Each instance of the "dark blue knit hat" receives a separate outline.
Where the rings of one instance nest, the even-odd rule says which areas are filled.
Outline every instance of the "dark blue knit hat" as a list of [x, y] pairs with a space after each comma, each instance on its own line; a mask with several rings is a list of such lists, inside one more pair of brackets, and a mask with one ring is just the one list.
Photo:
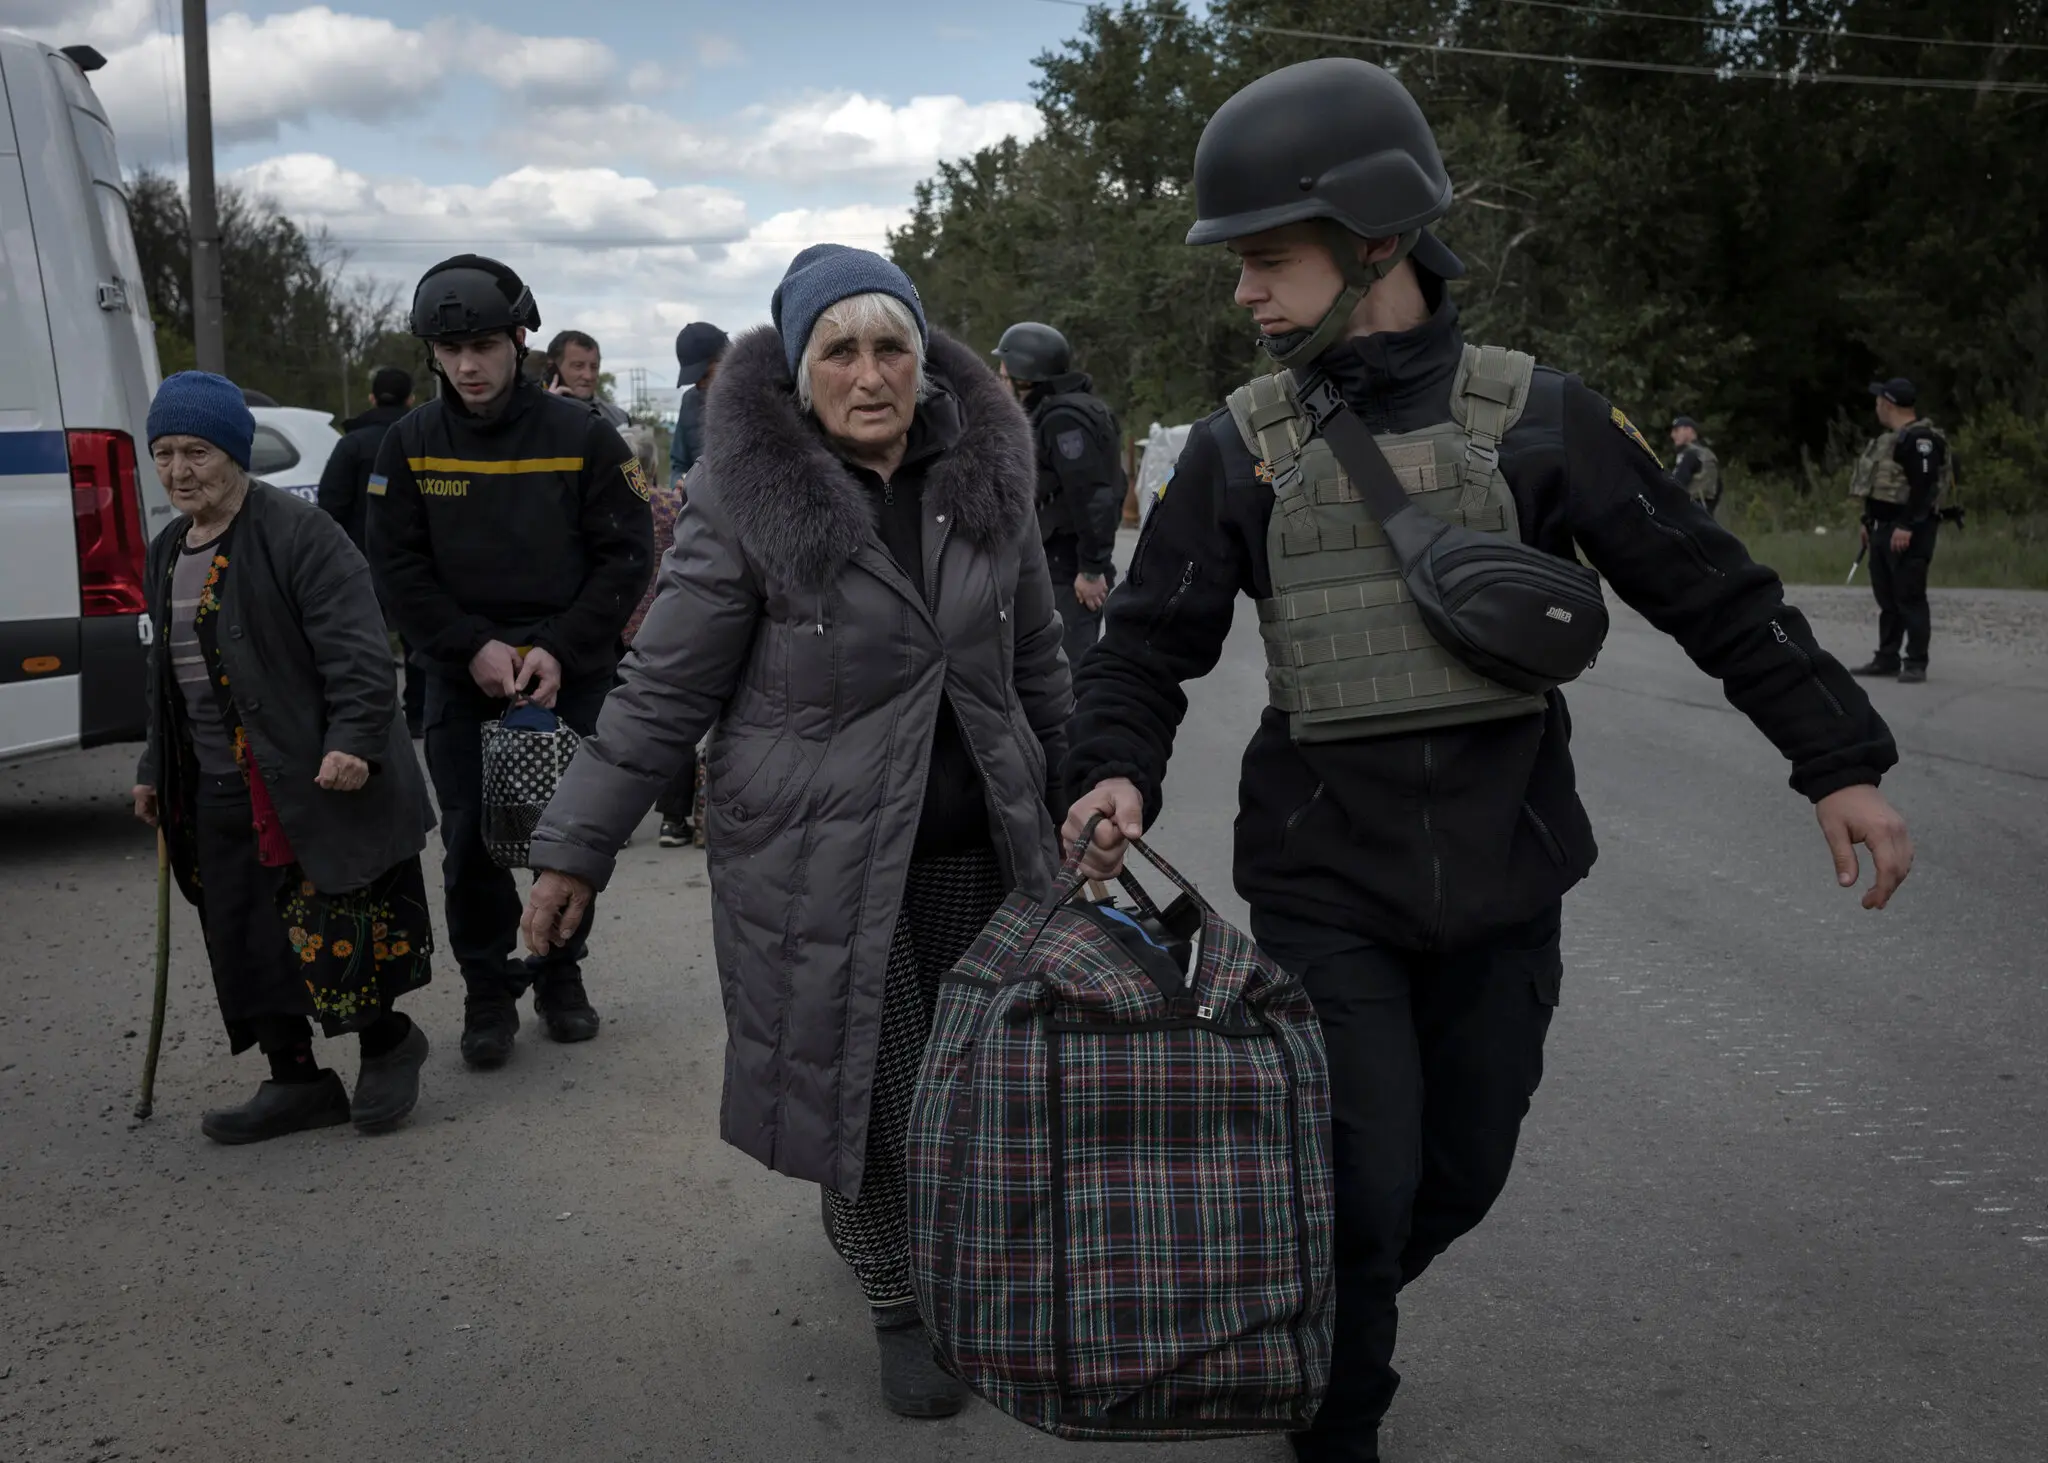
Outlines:
[[199, 371], [182, 371], [163, 380], [149, 410], [146, 429], [150, 444], [167, 435], [187, 435], [202, 438], [224, 451], [246, 470], [250, 464], [255, 422], [240, 388], [223, 376]]
[[772, 298], [771, 315], [781, 337], [789, 370], [793, 378], [818, 318], [838, 302], [862, 294], [881, 293], [897, 299], [910, 309], [922, 339], [928, 344], [930, 331], [915, 286], [899, 267], [875, 252], [830, 243], [811, 246], [794, 257]]

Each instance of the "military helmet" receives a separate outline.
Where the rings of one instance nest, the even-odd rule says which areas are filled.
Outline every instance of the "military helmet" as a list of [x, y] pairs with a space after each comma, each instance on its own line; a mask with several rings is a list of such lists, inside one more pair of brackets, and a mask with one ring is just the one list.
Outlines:
[[[1379, 66], [1353, 58], [1323, 58], [1281, 68], [1240, 89], [1213, 114], [1198, 143], [1193, 180], [1198, 217], [1187, 236], [1189, 245], [1215, 245], [1296, 223], [1322, 221], [1348, 284], [1319, 326], [1262, 342], [1283, 366], [1309, 362], [1342, 337], [1350, 313], [1369, 286], [1406, 256], [1444, 280], [1462, 276], [1465, 267], [1425, 226], [1449, 212], [1453, 189], [1431, 130], [1419, 106], [1398, 79]], [[1347, 238], [1399, 239], [1392, 255], [1365, 266], [1345, 244]]]
[[1354, 58], [1324, 58], [1295, 64], [1261, 77], [1233, 95], [1210, 119], [1197, 146], [1193, 179], [1199, 217], [1186, 238], [1190, 245], [1218, 244], [1303, 220], [1330, 219], [1362, 238], [1382, 238], [1415, 232], [1449, 212], [1453, 189], [1428, 122], [1402, 83], [1381, 67]]
[[1034, 322], [1020, 322], [1008, 328], [991, 354], [1003, 363], [1012, 379], [1023, 382], [1043, 382], [1069, 373], [1071, 358], [1070, 347], [1062, 333], [1050, 325]]
[[494, 259], [467, 253], [443, 261], [425, 272], [416, 288], [410, 315], [411, 333], [428, 341], [522, 328], [538, 329], [542, 321], [532, 295], [514, 270]]

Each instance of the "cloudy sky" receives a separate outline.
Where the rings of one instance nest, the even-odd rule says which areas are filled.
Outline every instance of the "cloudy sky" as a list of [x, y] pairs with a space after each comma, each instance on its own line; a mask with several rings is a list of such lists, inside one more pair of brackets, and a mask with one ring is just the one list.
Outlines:
[[[293, 218], [324, 227], [350, 252], [350, 268], [410, 283], [433, 260], [469, 247], [506, 258], [533, 286], [548, 330], [572, 325], [597, 335], [624, 391], [629, 367], [646, 366], [656, 387], [672, 386], [674, 330], [697, 317], [732, 327], [766, 320], [769, 294], [791, 254], [825, 238], [879, 249], [935, 162], [1035, 128], [1032, 58], [1074, 31], [1079, 11], [1034, 0], [670, 0], [590, 0], [582, 5], [521, 0], [338, 0], [332, 5], [213, 0], [209, 32], [219, 175], [271, 195]], [[92, 81], [114, 121], [124, 166], [184, 167], [179, 0], [0, 0], [0, 22], [57, 44], [91, 42], [109, 58]]]

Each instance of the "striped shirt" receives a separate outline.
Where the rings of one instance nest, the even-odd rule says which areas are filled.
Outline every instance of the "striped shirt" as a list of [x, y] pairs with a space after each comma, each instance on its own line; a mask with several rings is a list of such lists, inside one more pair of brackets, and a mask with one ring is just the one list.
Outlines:
[[167, 645], [170, 666], [182, 697], [201, 774], [227, 776], [238, 771], [195, 626], [195, 616], [216, 545], [210, 543], [194, 548], [182, 548], [173, 572]]

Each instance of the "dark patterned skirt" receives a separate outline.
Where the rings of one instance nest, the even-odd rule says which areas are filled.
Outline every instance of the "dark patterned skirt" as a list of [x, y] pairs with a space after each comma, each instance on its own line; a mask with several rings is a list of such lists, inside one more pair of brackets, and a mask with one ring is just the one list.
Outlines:
[[364, 1029], [388, 1011], [399, 996], [429, 984], [433, 939], [422, 866], [417, 856], [394, 866], [365, 889], [339, 895], [322, 894], [295, 865], [281, 870], [259, 864], [246, 786], [235, 778], [203, 777], [195, 812], [202, 921], [219, 1004], [234, 1052], [257, 1043], [259, 1022], [268, 1017], [315, 1016], [328, 1038]]

